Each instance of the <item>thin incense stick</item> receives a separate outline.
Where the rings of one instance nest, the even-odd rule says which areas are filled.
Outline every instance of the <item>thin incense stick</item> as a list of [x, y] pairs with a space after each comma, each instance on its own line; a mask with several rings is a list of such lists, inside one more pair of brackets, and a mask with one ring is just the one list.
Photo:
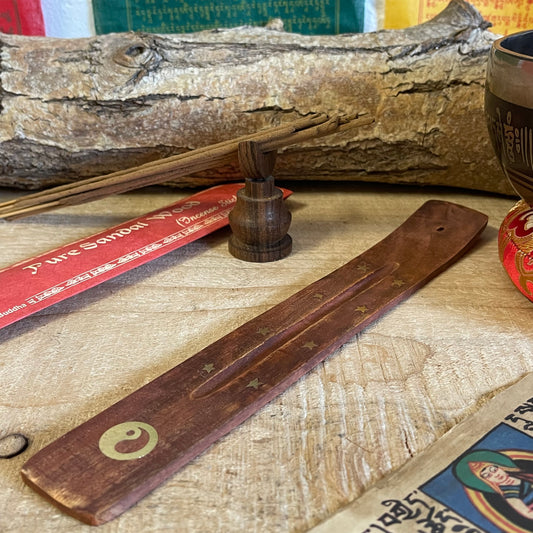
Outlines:
[[0, 218], [12, 219], [39, 213], [64, 206], [75, 205], [88, 202], [112, 195], [176, 179], [230, 163], [237, 158], [238, 147], [241, 142], [252, 140], [258, 144], [260, 149], [265, 152], [276, 150], [280, 148], [372, 123], [373, 119], [367, 116], [338, 116], [330, 117], [324, 114], [317, 114], [297, 121], [194, 150], [125, 170], [95, 177], [32, 194], [0, 204]]

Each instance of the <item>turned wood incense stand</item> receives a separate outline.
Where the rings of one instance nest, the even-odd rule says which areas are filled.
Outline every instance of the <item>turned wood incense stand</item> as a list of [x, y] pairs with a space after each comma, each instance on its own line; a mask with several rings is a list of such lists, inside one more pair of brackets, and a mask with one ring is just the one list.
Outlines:
[[267, 262], [281, 259], [290, 254], [292, 247], [292, 239], [287, 233], [291, 220], [291, 216], [283, 200], [283, 193], [275, 184], [272, 174], [276, 159], [276, 151], [264, 152], [255, 141], [247, 141], [239, 144], [238, 149], [239, 164], [245, 180], [245, 187], [238, 192], [236, 205], [229, 215], [230, 225], [233, 233], [230, 238], [228, 246], [231, 254], [242, 260], [254, 262]]

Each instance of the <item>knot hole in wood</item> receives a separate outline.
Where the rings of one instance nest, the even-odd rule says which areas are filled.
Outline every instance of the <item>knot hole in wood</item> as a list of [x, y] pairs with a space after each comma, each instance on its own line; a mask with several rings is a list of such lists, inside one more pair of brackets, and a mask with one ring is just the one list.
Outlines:
[[276, 187], [272, 173], [275, 165], [276, 151], [263, 152], [259, 144], [253, 141], [240, 142], [238, 148], [239, 164], [245, 179], [245, 187], [237, 192], [237, 202], [229, 217], [230, 225], [233, 233], [229, 241], [229, 250], [232, 255], [242, 260], [252, 262], [267, 262], [279, 260], [289, 255], [292, 249], [292, 238], [287, 234], [291, 220], [291, 215], [285, 204], [282, 191]]

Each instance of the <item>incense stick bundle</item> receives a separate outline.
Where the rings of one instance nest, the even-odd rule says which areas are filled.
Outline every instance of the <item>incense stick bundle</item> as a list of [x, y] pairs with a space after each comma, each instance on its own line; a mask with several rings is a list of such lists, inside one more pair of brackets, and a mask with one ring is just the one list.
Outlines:
[[372, 123], [374, 118], [363, 115], [330, 117], [325, 114], [315, 114], [303, 119], [251, 134], [148, 163], [140, 166], [64, 185], [29, 195], [0, 204], [0, 218], [13, 219], [40, 213], [64, 206], [75, 205], [92, 201], [114, 194], [120, 193], [190, 175], [232, 162], [237, 158], [239, 143], [246, 141], [257, 142], [260, 150], [264, 152], [274, 151], [280, 148]]

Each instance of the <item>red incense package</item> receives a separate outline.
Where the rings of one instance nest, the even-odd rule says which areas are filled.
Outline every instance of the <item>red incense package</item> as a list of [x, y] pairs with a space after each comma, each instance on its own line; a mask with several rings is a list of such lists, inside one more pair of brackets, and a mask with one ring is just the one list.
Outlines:
[[[228, 224], [228, 215], [235, 205], [237, 191], [242, 188], [243, 184], [227, 184], [210, 188], [175, 203], [61, 247], [0, 270], [0, 328], [8, 325], [36, 312], [174, 250], [206, 235]], [[288, 196], [291, 192], [284, 190], [284, 197]]]

